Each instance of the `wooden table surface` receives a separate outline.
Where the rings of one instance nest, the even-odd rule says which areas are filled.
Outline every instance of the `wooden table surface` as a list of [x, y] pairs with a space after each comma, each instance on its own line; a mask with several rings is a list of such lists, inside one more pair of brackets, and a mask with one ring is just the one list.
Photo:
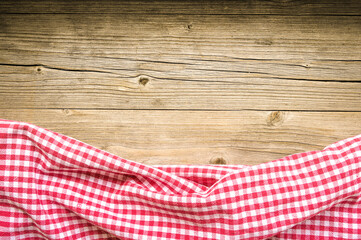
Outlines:
[[16, 1], [1, 0], [0, 5], [0, 118], [29, 122], [72, 137], [130, 160], [151, 164], [257, 164], [295, 153], [322, 149], [329, 144], [361, 133], [361, 2], [357, 0], [341, 1], [289, 1], [285, 0], [265, 1], [29, 1]]

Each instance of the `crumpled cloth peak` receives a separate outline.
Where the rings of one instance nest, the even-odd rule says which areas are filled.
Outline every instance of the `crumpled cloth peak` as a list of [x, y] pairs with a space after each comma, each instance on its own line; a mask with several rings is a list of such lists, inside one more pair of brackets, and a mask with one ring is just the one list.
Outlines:
[[0, 120], [0, 239], [228, 239], [361, 239], [361, 135], [339, 141], [321, 150], [295, 154], [269, 162], [254, 166], [232, 165], [147, 165], [124, 159], [74, 139], [28, 123], [5, 120]]

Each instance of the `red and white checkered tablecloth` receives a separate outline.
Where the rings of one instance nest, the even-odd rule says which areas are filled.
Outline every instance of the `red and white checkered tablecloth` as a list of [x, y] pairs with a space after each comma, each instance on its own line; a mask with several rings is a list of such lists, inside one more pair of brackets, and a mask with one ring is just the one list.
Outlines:
[[0, 239], [169, 239], [361, 239], [361, 135], [343, 140], [333, 144], [320, 151], [314, 151], [296, 154], [254, 166], [230, 165], [162, 165], [150, 166], [124, 159], [101, 150], [69, 137], [26, 123], [0, 119]]

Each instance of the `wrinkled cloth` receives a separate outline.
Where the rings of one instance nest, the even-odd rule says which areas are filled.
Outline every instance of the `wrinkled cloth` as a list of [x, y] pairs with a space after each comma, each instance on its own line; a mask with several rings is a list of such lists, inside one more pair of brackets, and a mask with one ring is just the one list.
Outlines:
[[313, 151], [291, 155], [277, 160], [253, 166], [231, 165], [147, 165], [124, 159], [74, 139], [28, 123], [0, 119], [0, 239], [184, 239], [361, 239], [361, 135], [343, 140], [333, 144], [320, 151]]

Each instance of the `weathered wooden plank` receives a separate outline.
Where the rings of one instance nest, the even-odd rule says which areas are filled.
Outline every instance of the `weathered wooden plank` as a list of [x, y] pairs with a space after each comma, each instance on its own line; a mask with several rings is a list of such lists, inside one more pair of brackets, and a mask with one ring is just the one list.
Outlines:
[[[64, 108], [109, 109], [158, 109], [239, 110], [243, 109], [268, 110], [357, 111], [361, 111], [361, 82], [317, 81], [259, 77], [239, 76], [235, 73], [214, 73], [202, 70], [182, 71], [147, 72], [143, 75], [138, 76], [139, 72], [129, 69], [105, 72], [59, 70], [45, 67], [29, 66], [0, 66], [0, 108]], [[168, 79], [167, 74], [174, 75]]]
[[[180, 64], [194, 58], [203, 57], [207, 60], [212, 57], [226, 58], [235, 61], [244, 59], [279, 60], [293, 60], [302, 67], [312, 67], [313, 60], [352, 61], [360, 61], [361, 37], [361, 16], [272, 16], [215, 15], [211, 16], [193, 15], [145, 15], [141, 17], [133, 14], [106, 15], [88, 14], [55, 14], [51, 15], [33, 14], [18, 14], [12, 15], [0, 14], [0, 50], [1, 62], [24, 64], [44, 63], [61, 67], [77, 68], [82, 67], [103, 68], [102, 63], [112, 59], [116, 61], [118, 68], [123, 68], [121, 59], [130, 58], [134, 60], [157, 61]], [[136, 62], [139, 66], [145, 62]]]
[[34, 1], [19, 0], [17, 1], [5, 0], [0, 1], [0, 13], [94, 13], [112, 13], [117, 14], [121, 13], [144, 14], [249, 14], [268, 14], [291, 15], [328, 15], [332, 14], [337, 15], [360, 15], [360, 10], [361, 6], [360, 1], [355, 0], [331, 1], [324, 0], [318, 1], [305, 0], [287, 1], [282, 0], [270, 1], [257, 0], [255, 1], [227, 1], [223, 0], [211, 1], [196, 1], [192, 0], [180, 1], [122, 1], [115, 0], [111, 1], [63, 1]]
[[269, 161], [290, 154], [312, 150], [319, 150], [336, 141], [356, 135], [361, 133], [361, 113], [337, 112], [282, 112], [260, 111], [183, 111], [111, 110], [60, 110], [0, 109], [0, 118], [17, 120], [29, 122], [70, 136], [128, 159], [149, 164], [207, 164], [218, 158], [222, 158], [229, 164], [256, 164]]

